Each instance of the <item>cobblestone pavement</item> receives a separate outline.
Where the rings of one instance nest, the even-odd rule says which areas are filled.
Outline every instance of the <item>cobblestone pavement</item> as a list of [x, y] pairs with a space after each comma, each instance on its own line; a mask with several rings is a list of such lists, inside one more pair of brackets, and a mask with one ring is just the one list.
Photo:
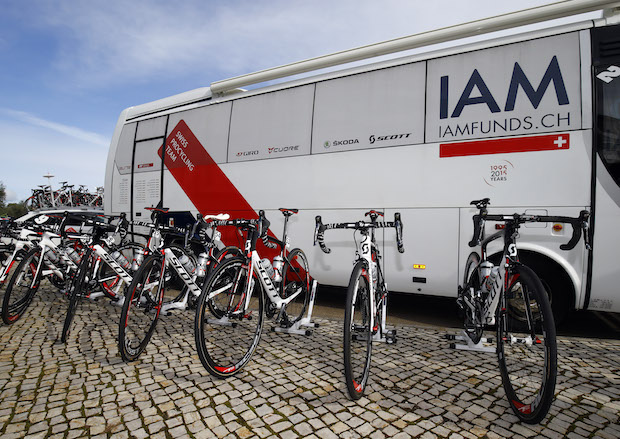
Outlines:
[[225, 381], [210, 377], [196, 356], [193, 338], [193, 313], [182, 313], [162, 318], [146, 352], [137, 362], [122, 363], [115, 344], [120, 310], [107, 303], [84, 302], [78, 309], [69, 344], [58, 343], [67, 301], [49, 288], [40, 294], [23, 318], [11, 326], [0, 326], [0, 437], [7, 439], [27, 437], [73, 438], [77, 437], [124, 438], [282, 437], [286, 439], [298, 437], [443, 438], [468, 438], [591, 437], [611, 439], [620, 437], [620, 341], [562, 337], [559, 341], [559, 374], [555, 402], [543, 424], [532, 426], [520, 423], [507, 406], [494, 354], [450, 350], [441, 328], [398, 326], [397, 345], [375, 344], [368, 395], [355, 403], [348, 399], [343, 379], [341, 347], [341, 321], [320, 319], [320, 326], [311, 337], [272, 333], [266, 324], [260, 344], [250, 364], [239, 374]]

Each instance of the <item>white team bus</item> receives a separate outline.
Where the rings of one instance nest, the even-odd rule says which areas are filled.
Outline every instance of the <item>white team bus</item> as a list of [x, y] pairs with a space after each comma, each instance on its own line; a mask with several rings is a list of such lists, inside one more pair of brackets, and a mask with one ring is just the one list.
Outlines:
[[[277, 236], [283, 228], [279, 207], [299, 208], [289, 227], [292, 244], [308, 253], [312, 275], [323, 284], [347, 285], [355, 252], [349, 231], [328, 232], [326, 239], [333, 253], [327, 256], [313, 245], [314, 217], [321, 214], [324, 222], [356, 221], [369, 209], [381, 209], [390, 219], [397, 210], [403, 218], [405, 254], [398, 254], [391, 229], [380, 236], [390, 290], [431, 295], [456, 296], [473, 231], [471, 199], [491, 198], [490, 212], [524, 213], [577, 216], [582, 209], [591, 211], [592, 252], [585, 249], [583, 239], [572, 252], [558, 249], [571, 238], [571, 226], [560, 229], [549, 223], [521, 227], [521, 258], [538, 273], [550, 294], [556, 316], [562, 318], [571, 308], [620, 312], [620, 266], [617, 255], [620, 242], [620, 30], [617, 3], [586, 0], [573, 0], [386, 42], [215, 83], [209, 86], [122, 111], [109, 150], [105, 183], [105, 209], [108, 214], [126, 213], [134, 220], [149, 216], [145, 208], [159, 204], [174, 210], [248, 217], [263, 208]], [[237, 87], [374, 55], [604, 8], [603, 18], [483, 41], [247, 90]]]

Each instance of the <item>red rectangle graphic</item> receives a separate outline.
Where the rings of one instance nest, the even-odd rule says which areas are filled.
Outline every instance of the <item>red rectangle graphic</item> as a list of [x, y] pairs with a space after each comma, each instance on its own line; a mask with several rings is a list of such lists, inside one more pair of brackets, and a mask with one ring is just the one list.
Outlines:
[[570, 134], [554, 134], [541, 136], [521, 137], [463, 142], [458, 143], [440, 144], [440, 158], [480, 155], [511, 153], [540, 151], [569, 149], [570, 141]]

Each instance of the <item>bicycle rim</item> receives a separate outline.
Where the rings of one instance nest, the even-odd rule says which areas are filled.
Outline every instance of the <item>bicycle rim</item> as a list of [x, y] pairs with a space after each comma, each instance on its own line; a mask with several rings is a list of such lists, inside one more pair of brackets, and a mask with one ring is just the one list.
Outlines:
[[530, 268], [518, 265], [510, 276], [498, 322], [498, 356], [503, 385], [511, 407], [519, 419], [527, 423], [539, 423], [546, 415], [553, 399], [557, 372], [557, 350], [555, 328], [550, 305], [544, 289], [539, 279]]
[[85, 255], [83, 255], [78, 268], [78, 271], [73, 279], [71, 283], [69, 294], [69, 304], [68, 309], [63, 326], [61, 337], [61, 342], [66, 344], [73, 320], [75, 315], [78, 303], [82, 293], [83, 284], [90, 266], [90, 262], [92, 255], [92, 251], [88, 250]]
[[[248, 271], [248, 265], [245, 257], [236, 257], [224, 261], [219, 264], [206, 282], [197, 307], [195, 326], [196, 343], [199, 357], [207, 371], [215, 376], [226, 377], [238, 373], [249, 361], [259, 342], [262, 328], [264, 304], [260, 282], [255, 278], [251, 280], [248, 289], [248, 276], [253, 276]], [[217, 309], [215, 313], [210, 309]]]
[[147, 257], [140, 267], [127, 290], [123, 305], [119, 327], [119, 351], [124, 361], [132, 361], [137, 359], [147, 346], [155, 329], [163, 301], [165, 278], [165, 273], [162, 274], [164, 259], [158, 255], [152, 255]]
[[291, 251], [288, 256], [288, 261], [285, 265], [282, 275], [282, 282], [281, 297], [284, 299], [294, 296], [292, 300], [286, 304], [285, 313], [286, 322], [291, 325], [300, 320], [303, 316], [307, 306], [309, 295], [309, 265], [306, 257], [301, 249], [296, 248]]
[[344, 359], [345, 379], [349, 396], [355, 400], [360, 399], [365, 390], [368, 380], [371, 362], [372, 340], [372, 332], [370, 314], [371, 305], [370, 300], [369, 274], [365, 262], [359, 261], [354, 267], [348, 288], [345, 311], [344, 334]]
[[[5, 324], [11, 324], [17, 321], [24, 313], [32, 301], [40, 283], [41, 272], [37, 273], [37, 269], [40, 257], [40, 248], [34, 248], [27, 253], [19, 263], [13, 272], [8, 282], [3, 299], [2, 306], [2, 319]], [[37, 278], [35, 282], [35, 275]]]

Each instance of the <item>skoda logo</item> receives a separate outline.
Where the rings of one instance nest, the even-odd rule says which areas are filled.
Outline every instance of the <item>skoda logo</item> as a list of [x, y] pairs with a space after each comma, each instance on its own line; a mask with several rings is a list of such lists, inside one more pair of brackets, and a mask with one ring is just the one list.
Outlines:
[[324, 148], [328, 149], [329, 147], [330, 149], [331, 143], [332, 142], [327, 141], [325, 142], [324, 143]]

